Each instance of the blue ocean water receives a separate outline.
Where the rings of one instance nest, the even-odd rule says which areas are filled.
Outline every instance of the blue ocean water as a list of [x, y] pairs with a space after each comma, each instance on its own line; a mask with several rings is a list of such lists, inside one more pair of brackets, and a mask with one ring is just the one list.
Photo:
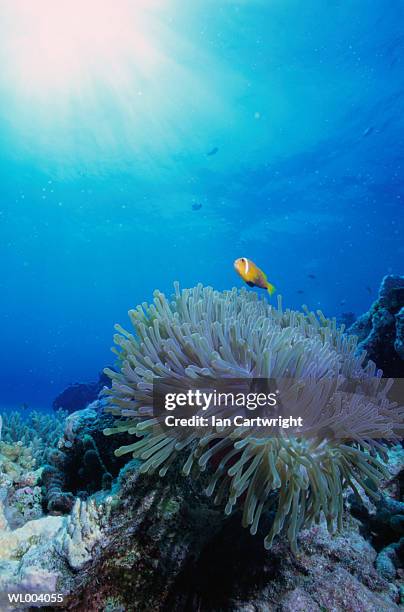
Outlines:
[[54, 396], [72, 381], [95, 379], [99, 370], [113, 360], [110, 351], [114, 322], [127, 323], [127, 310], [151, 298], [155, 287], [170, 294], [174, 279], [188, 287], [200, 282], [224, 289], [243, 284], [232, 268], [236, 257], [247, 256], [264, 269], [283, 297], [285, 306], [321, 308], [327, 316], [367, 310], [385, 273], [403, 273], [404, 96], [404, 6], [402, 2], [317, 0], [167, 1], [104, 3], [57, 4], [3, 1], [0, 10], [0, 249], [1, 405], [49, 406]]

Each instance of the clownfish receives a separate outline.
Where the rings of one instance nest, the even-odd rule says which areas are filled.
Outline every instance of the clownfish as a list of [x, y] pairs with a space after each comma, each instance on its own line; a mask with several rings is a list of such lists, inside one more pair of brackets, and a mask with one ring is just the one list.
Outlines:
[[249, 259], [242, 257], [234, 261], [234, 267], [236, 271], [247, 284], [251, 287], [259, 287], [265, 289], [272, 295], [276, 289], [268, 280], [266, 274], [261, 269], [256, 266], [256, 264]]

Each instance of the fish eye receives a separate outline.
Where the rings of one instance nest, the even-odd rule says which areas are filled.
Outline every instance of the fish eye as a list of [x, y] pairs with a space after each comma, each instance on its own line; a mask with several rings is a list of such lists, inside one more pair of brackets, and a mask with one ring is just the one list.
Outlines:
[[241, 258], [241, 260], [244, 264], [246, 260], [245, 259], [245, 258]]

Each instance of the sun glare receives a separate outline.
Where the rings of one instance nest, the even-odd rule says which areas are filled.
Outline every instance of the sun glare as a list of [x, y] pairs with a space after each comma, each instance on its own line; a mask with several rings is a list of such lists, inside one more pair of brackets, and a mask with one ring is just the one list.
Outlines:
[[[210, 141], [209, 130], [216, 130], [223, 117], [229, 120], [232, 111], [223, 95], [233, 81], [189, 30], [186, 16], [180, 12], [175, 0], [3, 0], [0, 4], [0, 119], [7, 128], [18, 156], [22, 150], [55, 165], [100, 165], [137, 157], [136, 168], [140, 173], [140, 163], [151, 166], [158, 155], [166, 160], [171, 152], [188, 147], [206, 147]], [[227, 77], [227, 87], [222, 86]]]
[[93, 0], [74, 1], [64, 0], [15, 0], [9, 4], [8, 15], [12, 23], [12, 30], [8, 29], [5, 42], [7, 55], [12, 64], [15, 82], [19, 90], [30, 96], [46, 96], [59, 92], [65, 95], [67, 91], [86, 84], [89, 80], [123, 78], [122, 67], [137, 71], [140, 76], [149, 74], [162, 58], [157, 43], [153, 38], [153, 22], [150, 9], [157, 9], [157, 3], [146, 0], [112, 2], [108, 0], [99, 1]]

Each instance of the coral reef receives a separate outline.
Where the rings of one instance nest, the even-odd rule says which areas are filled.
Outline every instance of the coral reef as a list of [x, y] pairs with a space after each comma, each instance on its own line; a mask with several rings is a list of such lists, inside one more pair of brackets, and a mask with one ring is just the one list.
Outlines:
[[97, 411], [93, 409], [95, 405], [91, 404], [82, 410], [75, 411], [66, 418], [64, 425], [63, 435], [58, 444], [58, 448], [64, 448], [69, 449], [80, 435], [84, 428], [92, 425], [97, 420]]
[[55, 413], [43, 413], [36, 411], [31, 411], [24, 418], [19, 411], [4, 411], [1, 416], [2, 420], [2, 425], [0, 439], [5, 443], [12, 445], [17, 443], [23, 447], [29, 449], [38, 467], [46, 462], [46, 454], [49, 448], [54, 448], [63, 432], [64, 424], [67, 413], [60, 410]]
[[404, 361], [404, 305], [400, 310], [395, 316], [396, 334], [394, 345], [396, 351], [400, 358]]
[[348, 329], [348, 333], [357, 335], [359, 340], [358, 350], [365, 350], [367, 354], [367, 359], [372, 360], [383, 372], [385, 376], [394, 377], [404, 377], [404, 276], [394, 275], [388, 275], [383, 278], [379, 291], [378, 299], [374, 302], [369, 311], [365, 313]]
[[346, 329], [347, 328], [348, 328], [353, 325], [353, 324], [356, 320], [356, 316], [354, 312], [350, 311], [346, 312], [342, 312], [337, 318], [337, 324], [341, 326], [344, 325]]
[[[133, 336], [118, 326], [119, 371], [108, 370], [114, 384], [106, 396], [110, 413], [104, 414], [100, 401], [67, 416], [55, 415], [53, 432], [47, 416], [24, 419], [15, 414], [4, 417], [0, 447], [0, 609], [10, 609], [1, 593], [63, 593], [64, 602], [58, 609], [74, 611], [211, 610], [345, 611], [396, 612], [404, 602], [400, 587], [404, 566], [403, 447], [399, 444], [386, 451], [380, 440], [402, 433], [403, 410], [388, 400], [388, 385], [358, 351], [356, 340], [323, 316], [273, 308], [246, 291], [221, 293], [200, 287], [176, 293], [171, 303], [157, 291], [154, 304], [130, 313], [136, 332]], [[154, 427], [152, 381], [156, 375], [195, 385], [220, 378], [314, 378], [296, 398], [309, 423], [305, 436], [258, 438], [253, 431], [215, 430], [199, 438], [172, 436]], [[346, 391], [343, 380], [359, 379], [367, 394]], [[314, 424], [304, 405], [317, 405], [321, 396], [322, 416]], [[253, 538], [240, 526], [240, 519], [259, 537]], [[286, 384], [281, 389], [291, 401], [294, 395]], [[209, 500], [216, 490], [216, 506]], [[387, 468], [379, 459], [388, 459]]]
[[31, 448], [24, 445], [21, 441], [9, 444], [2, 441], [0, 441], [0, 471], [4, 474], [8, 475], [13, 481], [17, 481], [28, 471], [32, 471], [36, 463], [35, 459], [33, 456]]
[[[228, 525], [212, 539], [202, 552], [195, 566], [183, 576], [181, 584], [188, 596], [191, 592], [198, 609], [270, 610], [281, 610], [285, 612], [332, 610], [339, 611], [398, 610], [399, 595], [397, 585], [388, 584], [378, 575], [374, 566], [376, 553], [358, 532], [356, 522], [349, 520], [340, 535], [332, 537], [323, 523], [300, 532], [298, 539], [300, 553], [298, 557], [291, 555], [284, 541], [277, 541], [269, 553], [261, 554], [246, 538], [234, 544], [235, 526]], [[180, 600], [184, 603], [184, 592]]]
[[399, 484], [404, 470], [404, 450], [400, 444], [388, 450], [389, 460], [388, 466], [391, 477], [381, 483], [378, 499], [373, 500], [373, 504], [366, 504], [352, 496], [348, 498], [350, 505], [350, 511], [353, 516], [360, 520], [362, 532], [378, 553], [376, 566], [380, 574], [387, 579], [392, 580], [396, 577], [397, 572], [404, 566], [404, 548], [403, 544], [404, 526], [404, 502], [403, 491]]
[[[388, 387], [375, 373], [375, 366], [370, 362], [363, 368], [364, 355], [356, 356], [356, 337], [347, 336], [321, 314], [283, 310], [279, 298], [277, 310], [244, 290], [221, 293], [201, 286], [181, 291], [176, 283], [173, 299], [170, 303], [161, 292], [156, 291], [153, 306], [144, 304], [129, 312], [136, 336], [118, 326], [114, 341], [119, 348], [120, 372], [105, 369], [112, 380], [112, 389], [106, 391], [110, 412], [118, 418], [115, 425], [104, 430], [107, 435], [127, 433], [135, 437], [134, 442], [116, 450], [118, 457], [127, 453], [142, 461], [141, 472], [165, 474], [179, 458], [185, 475], [211, 470], [207, 492], [210, 497], [216, 489], [215, 503], [224, 504], [227, 516], [241, 508], [244, 526], [249, 526], [252, 535], [258, 531], [261, 517], [271, 512], [273, 519], [265, 538], [265, 547], [270, 548], [277, 534], [285, 532], [295, 551], [298, 531], [309, 526], [324, 514], [330, 531], [342, 525], [343, 490], [349, 486], [358, 494], [358, 486], [375, 498], [374, 487], [386, 473], [382, 465], [370, 450], [383, 451], [375, 439], [399, 436], [403, 426], [403, 411], [387, 400]], [[304, 436], [259, 438], [247, 428], [217, 429], [200, 438], [189, 433], [180, 439], [174, 434], [154, 429], [160, 423], [153, 411], [153, 379], [162, 376], [185, 380], [196, 387], [210, 379], [227, 378], [287, 378], [293, 382], [284, 390], [291, 403], [295, 402], [309, 423]], [[360, 394], [343, 392], [342, 379], [358, 378], [371, 394], [366, 398]], [[311, 380], [300, 396], [293, 384], [295, 379]], [[333, 435], [324, 437], [325, 425]]]
[[65, 485], [65, 478], [62, 467], [64, 460], [60, 459], [59, 468], [52, 465], [46, 465], [42, 471], [43, 503], [46, 511], [52, 515], [58, 515], [70, 513], [74, 503], [74, 496], [69, 491], [64, 491]]
[[0, 562], [1, 566], [0, 579], [0, 610], [15, 609], [15, 606], [9, 608], [9, 604], [6, 593], [43, 593], [56, 592], [56, 586], [57, 574], [50, 569], [45, 569], [42, 565], [48, 561], [46, 555], [56, 533], [60, 530], [63, 524], [63, 517], [53, 517], [49, 516], [30, 521], [21, 527], [14, 530], [10, 529], [7, 523], [3, 524], [0, 534]]
[[[49, 475], [43, 467], [47, 460], [56, 451], [55, 447], [62, 434], [66, 413], [60, 412], [47, 414], [34, 411], [23, 417], [17, 412], [4, 412], [1, 417], [0, 466], [0, 483], [1, 497], [4, 503], [6, 517], [11, 528], [21, 527], [28, 521], [42, 516], [42, 508], [47, 505], [42, 496], [42, 492], [39, 485], [41, 478], [49, 481]], [[54, 510], [57, 505], [48, 504], [48, 509]], [[71, 504], [68, 508], [69, 511], [74, 500], [72, 496]]]
[[108, 521], [108, 512], [105, 513], [103, 509], [95, 504], [94, 500], [84, 501], [77, 499], [73, 507], [71, 514], [67, 517], [64, 530], [60, 530], [55, 539], [55, 548], [68, 562], [71, 568], [76, 570], [79, 569], [92, 558], [91, 553], [94, 547], [102, 538], [102, 525]]
[[0, 502], [2, 506], [2, 512], [6, 520], [13, 528], [21, 526], [29, 520], [42, 516], [41, 501], [41, 493], [38, 484], [41, 472], [40, 468], [35, 470], [36, 461], [32, 453], [32, 447], [25, 446], [21, 441], [9, 443], [0, 440]]
[[[99, 537], [91, 551], [91, 561], [75, 569], [75, 563], [87, 558], [85, 538], [79, 535], [80, 553], [71, 557], [66, 548], [60, 549], [58, 543], [48, 547], [48, 559], [42, 571], [54, 572], [53, 549], [62, 550], [63, 570], [59, 568], [59, 574], [69, 586], [65, 591], [64, 609], [96, 611], [113, 605], [128, 612], [168, 610], [283, 610], [287, 612], [298, 610], [333, 610], [343, 612], [350, 609], [377, 612], [398, 611], [400, 597], [398, 585], [379, 576], [375, 568], [376, 553], [359, 532], [357, 521], [348, 518], [340, 535], [331, 537], [324, 522], [300, 532], [298, 538], [300, 555], [291, 555], [286, 538], [279, 539], [268, 552], [242, 529], [236, 515], [223, 523], [220, 510], [207, 505], [193, 478], [181, 478], [174, 482], [154, 476], [143, 476], [132, 462], [121, 476], [119, 489], [96, 514], [108, 516], [100, 525], [96, 517], [94, 529]], [[70, 539], [68, 526], [79, 520], [78, 535], [82, 533], [82, 523], [78, 512], [73, 522], [65, 518], [64, 527], [53, 540]]]
[[397, 543], [393, 543], [385, 547], [378, 555], [376, 561], [376, 567], [380, 575], [387, 580], [392, 581], [396, 576], [398, 570], [404, 568], [404, 536]]
[[[108, 503], [96, 505], [93, 499], [85, 503], [77, 499], [70, 517], [48, 516], [30, 521], [20, 528], [11, 529], [4, 517], [0, 502], [0, 520], [2, 528], [0, 532], [0, 565], [2, 570], [0, 574], [0, 608], [4, 610], [8, 609], [6, 593], [29, 593], [42, 594], [59, 593], [67, 595], [73, 595], [77, 570], [90, 560], [93, 549], [102, 539], [102, 526], [108, 519], [110, 511]], [[77, 576], [80, 583], [82, 577]]]
[[[286, 538], [279, 538], [269, 551], [242, 529], [237, 514], [223, 522], [221, 511], [207, 503], [199, 482], [190, 477], [173, 480], [141, 474], [139, 462], [131, 461], [121, 472], [119, 484], [111, 494], [99, 493], [86, 501], [76, 500], [72, 516], [47, 516], [13, 531], [7, 527], [0, 535], [0, 591], [5, 592], [63, 593], [64, 603], [56, 609], [75, 611], [124, 610], [128, 612], [199, 609], [204, 610], [281, 610], [285, 612], [314, 610], [398, 612], [400, 600], [398, 581], [389, 573], [385, 579], [376, 571], [380, 563], [377, 553], [361, 534], [359, 522], [346, 515], [341, 533], [333, 536], [329, 534], [325, 520], [298, 534], [299, 556], [291, 553]], [[261, 524], [258, 533], [264, 535], [268, 525]]]
[[29, 521], [42, 517], [42, 501], [41, 488], [37, 485], [33, 486], [24, 486], [15, 489], [11, 488], [7, 497], [5, 514], [8, 523], [12, 528], [16, 528], [20, 527]]
[[70, 413], [84, 409], [91, 403], [96, 401], [102, 389], [106, 386], [110, 386], [110, 379], [102, 372], [100, 372], [98, 381], [85, 383], [75, 383], [69, 386], [56, 397], [52, 403], [54, 410], [62, 409]]
[[352, 503], [351, 511], [354, 516], [358, 518], [366, 525], [369, 532], [373, 534], [373, 541], [377, 546], [379, 542], [390, 542], [396, 540], [399, 536], [404, 535], [404, 502], [396, 500], [387, 495], [380, 493], [378, 497], [374, 499], [372, 509], [370, 510], [356, 498], [350, 497], [351, 505]]
[[[43, 470], [42, 476], [44, 508], [52, 514], [65, 514], [71, 511], [74, 501], [77, 496], [83, 499], [95, 492], [101, 490], [108, 490], [112, 487], [113, 478], [117, 476], [121, 467], [125, 464], [125, 459], [116, 457], [111, 446], [102, 432], [105, 427], [112, 424], [112, 418], [108, 415], [102, 415], [97, 402], [84, 409], [70, 414], [65, 420], [63, 432], [57, 443], [57, 448], [50, 449], [47, 455], [47, 463]], [[128, 443], [128, 436], [121, 434], [122, 443]]]

